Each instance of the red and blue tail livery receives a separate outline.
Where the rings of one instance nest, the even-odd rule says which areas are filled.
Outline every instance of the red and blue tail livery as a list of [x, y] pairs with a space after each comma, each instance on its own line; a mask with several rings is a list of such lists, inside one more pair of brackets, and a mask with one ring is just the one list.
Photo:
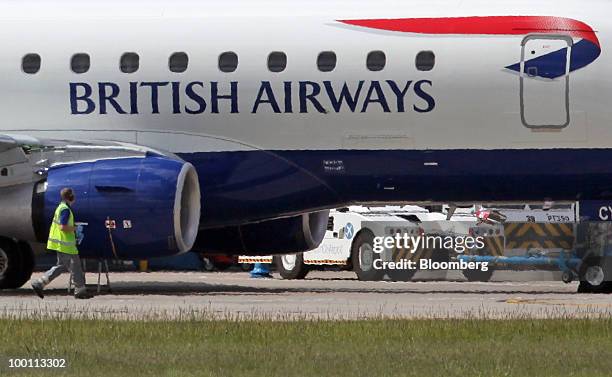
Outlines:
[[[490, 16], [486, 17], [421, 18], [381, 19], [340, 20], [340, 22], [351, 25], [381, 30], [407, 33], [445, 35], [510, 35], [525, 36], [533, 34], [568, 36], [573, 40], [573, 45], [525, 61], [524, 72], [537, 72], [530, 75], [548, 79], [555, 79], [566, 75], [567, 49], [571, 47], [569, 73], [583, 68], [595, 61], [601, 53], [600, 43], [595, 32], [590, 26], [583, 22], [568, 18], [545, 16]], [[504, 67], [512, 71], [521, 72], [521, 62]]]

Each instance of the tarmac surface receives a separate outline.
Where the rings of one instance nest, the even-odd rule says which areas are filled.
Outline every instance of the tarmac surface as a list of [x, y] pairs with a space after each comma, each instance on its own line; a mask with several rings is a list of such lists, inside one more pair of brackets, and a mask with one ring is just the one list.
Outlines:
[[[462, 281], [380, 282], [360, 282], [352, 272], [310, 272], [306, 280], [283, 280], [275, 273], [273, 279], [252, 279], [244, 272], [211, 273], [197, 272], [111, 273], [111, 292], [102, 286], [102, 292], [90, 300], [75, 300], [67, 291], [67, 275], [62, 276], [48, 286], [44, 301], [34, 295], [29, 286], [16, 290], [0, 291], [0, 317], [24, 318], [57, 317], [111, 318], [124, 319], [271, 319], [276, 320], [321, 319], [404, 318], [545, 318], [612, 317], [612, 295], [576, 294], [577, 283], [565, 284], [559, 281], [507, 281], [483, 283], [474, 283]], [[97, 274], [88, 273], [88, 283], [96, 283]], [[512, 277], [493, 275], [498, 280], [507, 280]], [[93, 284], [90, 289], [97, 290]]]

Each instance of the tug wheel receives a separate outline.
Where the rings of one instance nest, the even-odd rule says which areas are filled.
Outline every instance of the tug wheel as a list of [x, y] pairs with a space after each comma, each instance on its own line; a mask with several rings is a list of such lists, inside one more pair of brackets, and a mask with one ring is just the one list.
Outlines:
[[354, 272], [356, 273], [359, 280], [368, 281], [382, 280], [384, 274], [384, 270], [375, 268], [374, 265], [376, 260], [380, 260], [380, 254], [374, 252], [374, 234], [368, 229], [362, 229], [352, 243], [351, 252], [351, 258]]
[[298, 279], [304, 279], [309, 271], [308, 267], [304, 263], [303, 256], [303, 252], [298, 254], [290, 254], [278, 256], [274, 256], [275, 264], [276, 268], [279, 273], [283, 279], [291, 280]]

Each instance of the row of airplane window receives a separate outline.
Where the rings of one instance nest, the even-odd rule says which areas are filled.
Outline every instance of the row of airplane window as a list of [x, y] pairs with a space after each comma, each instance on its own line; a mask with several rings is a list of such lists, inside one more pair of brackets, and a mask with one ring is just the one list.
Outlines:
[[[189, 58], [186, 52], [175, 52], [169, 58], [168, 64], [170, 72], [181, 73], [187, 70], [189, 63]], [[138, 71], [140, 62], [139, 54], [132, 52], [125, 52], [120, 59], [120, 70], [124, 73], [133, 73]], [[369, 71], [382, 71], [386, 65], [386, 56], [384, 52], [378, 50], [367, 53], [366, 66]], [[234, 72], [238, 66], [238, 55], [233, 52], [225, 52], [219, 55], [218, 64], [219, 70], [227, 73]], [[317, 60], [317, 67], [322, 72], [331, 72], [336, 68], [337, 60], [336, 54], [332, 51], [324, 51], [319, 54]], [[269, 54], [267, 63], [268, 69], [272, 72], [283, 72], [287, 66], [287, 55], [283, 52], [276, 51]], [[77, 53], [72, 56], [70, 65], [73, 72], [79, 74], [89, 72], [91, 59], [87, 53]], [[22, 71], [28, 74], [35, 74], [40, 71], [42, 60], [39, 54], [29, 53], [22, 58]], [[421, 51], [416, 55], [415, 62], [416, 68], [420, 71], [431, 71], [435, 64], [435, 54], [431, 51]]]

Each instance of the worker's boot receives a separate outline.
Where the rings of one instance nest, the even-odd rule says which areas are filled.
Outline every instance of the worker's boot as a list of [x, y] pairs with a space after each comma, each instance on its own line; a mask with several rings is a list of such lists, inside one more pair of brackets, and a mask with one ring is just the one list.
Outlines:
[[77, 288], [75, 288], [75, 295], [74, 295], [76, 299], [89, 299], [93, 298], [93, 295], [87, 290], [85, 286]]
[[250, 277], [253, 278], [272, 278], [272, 276], [269, 271], [267, 264], [261, 263], [255, 263], [253, 270], [250, 273]]
[[44, 291], [43, 293], [44, 288], [48, 282], [46, 281], [44, 277], [41, 277], [43, 278], [33, 280], [31, 284], [32, 288], [37, 295], [42, 299], [44, 299]]

